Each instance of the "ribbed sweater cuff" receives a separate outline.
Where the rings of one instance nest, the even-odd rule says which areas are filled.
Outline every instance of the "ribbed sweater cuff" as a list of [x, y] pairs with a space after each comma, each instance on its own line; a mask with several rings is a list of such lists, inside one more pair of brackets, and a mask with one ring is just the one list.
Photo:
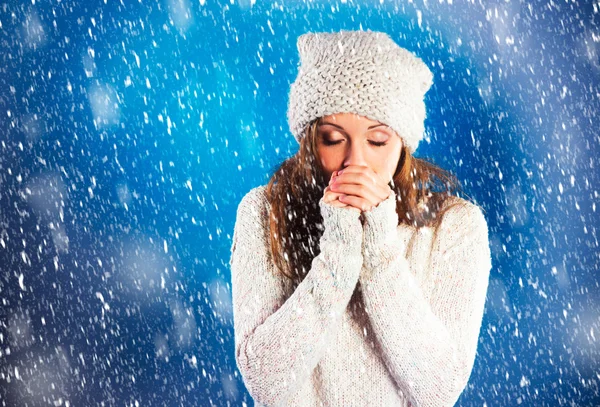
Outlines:
[[353, 249], [360, 251], [362, 238], [362, 225], [360, 221], [360, 213], [346, 207], [339, 208], [327, 203], [321, 198], [319, 202], [324, 228], [323, 238], [328, 241], [338, 242]]
[[397, 231], [398, 225], [398, 217], [396, 211], [396, 194], [392, 190], [389, 196], [370, 211], [364, 212], [365, 222], [364, 228], [363, 245], [364, 266], [369, 270], [372, 270], [388, 264], [402, 252], [403, 248], [403, 243], [399, 240]]

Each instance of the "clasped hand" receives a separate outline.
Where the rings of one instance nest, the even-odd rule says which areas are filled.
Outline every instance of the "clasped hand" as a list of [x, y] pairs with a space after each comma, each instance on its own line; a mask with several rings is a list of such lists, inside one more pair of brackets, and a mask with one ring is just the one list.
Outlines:
[[328, 185], [325, 189], [324, 194], [324, 202], [329, 203], [333, 206], [338, 207], [349, 207], [349, 209], [359, 212], [369, 211], [390, 196], [391, 190], [389, 183], [367, 166], [350, 165], [341, 171], [334, 171]]

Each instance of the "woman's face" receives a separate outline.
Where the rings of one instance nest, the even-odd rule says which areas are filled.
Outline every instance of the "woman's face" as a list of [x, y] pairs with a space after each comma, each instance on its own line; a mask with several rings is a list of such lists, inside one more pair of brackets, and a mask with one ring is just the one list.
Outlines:
[[401, 138], [392, 129], [381, 123], [353, 113], [339, 113], [323, 117], [317, 129], [316, 142], [319, 157], [327, 180], [329, 180], [333, 172], [341, 170], [350, 165], [358, 165], [367, 166], [389, 183], [398, 165], [403, 144]]

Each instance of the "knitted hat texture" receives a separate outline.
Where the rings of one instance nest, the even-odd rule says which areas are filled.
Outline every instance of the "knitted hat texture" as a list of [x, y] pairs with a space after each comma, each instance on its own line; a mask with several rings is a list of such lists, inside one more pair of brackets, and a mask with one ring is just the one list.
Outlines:
[[425, 63], [409, 51], [399, 46], [385, 33], [369, 31], [342, 31], [332, 33], [307, 33], [300, 36], [297, 41], [300, 63], [297, 77], [290, 89], [287, 116], [291, 132], [299, 143], [303, 136], [306, 126], [316, 118], [338, 113], [354, 113], [388, 125], [402, 138], [412, 154], [417, 148], [419, 142], [423, 137], [426, 114], [424, 95], [432, 85], [433, 75]]

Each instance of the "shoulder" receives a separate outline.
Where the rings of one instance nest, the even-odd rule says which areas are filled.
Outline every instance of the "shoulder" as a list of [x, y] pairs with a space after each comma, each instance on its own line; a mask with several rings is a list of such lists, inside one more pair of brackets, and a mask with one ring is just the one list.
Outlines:
[[260, 185], [249, 190], [242, 198], [238, 206], [238, 210], [243, 207], [249, 207], [247, 206], [256, 207], [263, 206], [267, 202], [266, 185]]
[[437, 228], [446, 233], [457, 235], [464, 235], [473, 232], [485, 233], [487, 236], [487, 222], [482, 208], [478, 205], [465, 199], [455, 196], [450, 196], [444, 203], [441, 208], [441, 214]]
[[239, 221], [243, 219], [255, 218], [264, 218], [268, 213], [268, 202], [266, 190], [267, 185], [261, 185], [253, 188], [244, 195], [240, 201], [237, 208], [237, 220]]
[[238, 205], [236, 214], [232, 250], [239, 244], [237, 242], [241, 239], [246, 242], [252, 242], [251, 245], [255, 245], [259, 242], [267, 240], [268, 232], [269, 216], [268, 201], [266, 195], [266, 186], [259, 186], [252, 189], [245, 194]]
[[483, 209], [478, 205], [470, 201], [460, 197], [454, 196], [449, 196], [446, 200], [442, 206], [445, 215], [450, 217], [465, 216], [471, 217], [484, 218]]
[[259, 185], [249, 190], [245, 195], [243, 199], [257, 199], [255, 198], [261, 199], [266, 198], [267, 186], [268, 185]]
[[445, 262], [457, 256], [456, 259], [466, 259], [470, 262], [475, 262], [482, 265], [489, 270], [491, 266], [491, 255], [487, 223], [482, 208], [473, 202], [457, 197], [451, 197], [442, 205], [445, 210], [441, 214], [434, 232], [432, 251], [441, 255]]

